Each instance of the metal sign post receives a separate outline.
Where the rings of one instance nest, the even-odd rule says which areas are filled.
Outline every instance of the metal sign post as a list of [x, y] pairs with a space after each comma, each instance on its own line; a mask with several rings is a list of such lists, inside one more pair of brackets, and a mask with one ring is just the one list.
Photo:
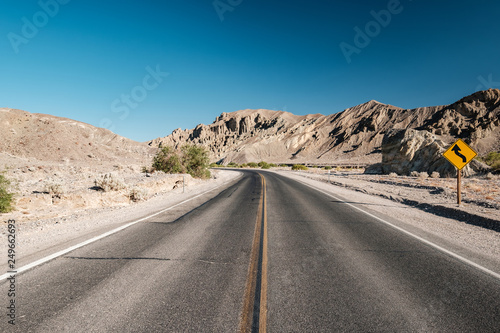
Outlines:
[[461, 203], [461, 170], [477, 156], [477, 153], [469, 146], [463, 141], [459, 139], [444, 152], [443, 155], [445, 158], [457, 168], [457, 204], [460, 205]]

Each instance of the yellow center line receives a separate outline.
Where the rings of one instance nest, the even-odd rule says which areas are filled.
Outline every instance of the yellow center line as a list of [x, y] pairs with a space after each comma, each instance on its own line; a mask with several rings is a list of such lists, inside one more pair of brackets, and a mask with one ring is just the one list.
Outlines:
[[243, 309], [240, 322], [239, 332], [243, 333], [252, 332], [252, 325], [254, 317], [254, 304], [258, 288], [257, 284], [259, 269], [259, 261], [262, 238], [262, 261], [260, 287], [259, 326], [259, 332], [266, 332], [267, 308], [267, 218], [266, 195], [266, 184], [265, 179], [260, 173], [262, 188], [257, 215], [249, 266], [247, 276], [247, 281], [244, 296]]
[[267, 252], [267, 213], [266, 194], [267, 196], [266, 187], [266, 182], [265, 178], [261, 175], [263, 183], [263, 211], [264, 209], [263, 218], [263, 242], [262, 265], [261, 290], [260, 305], [259, 328], [259, 332], [266, 332], [267, 318], [267, 265], [268, 261]]

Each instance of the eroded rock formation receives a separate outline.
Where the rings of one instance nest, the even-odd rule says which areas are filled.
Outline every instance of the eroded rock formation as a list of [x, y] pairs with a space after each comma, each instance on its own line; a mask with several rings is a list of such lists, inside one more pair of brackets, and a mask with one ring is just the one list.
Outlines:
[[[445, 177], [452, 177], [456, 176], [456, 168], [446, 159], [442, 155], [450, 145], [440, 136], [427, 131], [420, 131], [412, 129], [404, 130], [389, 130], [382, 141], [382, 162], [367, 168], [366, 173], [381, 173], [388, 174], [392, 172], [402, 175], [410, 175], [413, 171], [420, 172], [426, 172], [430, 175], [433, 172], [439, 172], [440, 176]], [[469, 176], [479, 172], [483, 172], [488, 171], [488, 167], [478, 161], [474, 160], [461, 170], [464, 176]]]
[[149, 145], [156, 147], [160, 145], [179, 146], [188, 143], [204, 145], [210, 150], [212, 160], [227, 163], [231, 161], [239, 163], [264, 160], [270, 162], [343, 163], [376, 163], [382, 160], [382, 142], [386, 133], [393, 129], [410, 129], [425, 130], [441, 137], [444, 142], [449, 143], [456, 138], [463, 138], [481, 154], [500, 149], [500, 89], [477, 92], [450, 105], [407, 109], [372, 101], [327, 116], [316, 114], [297, 116], [287, 112], [266, 110], [246, 110], [221, 114], [211, 125], [200, 125], [190, 130], [177, 129], [171, 135], [150, 141]]

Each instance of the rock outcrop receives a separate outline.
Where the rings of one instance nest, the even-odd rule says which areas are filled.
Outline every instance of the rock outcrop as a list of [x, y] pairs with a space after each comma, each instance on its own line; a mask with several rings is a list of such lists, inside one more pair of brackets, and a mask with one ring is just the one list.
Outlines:
[[440, 136], [448, 142], [455, 138], [464, 138], [481, 154], [500, 149], [499, 115], [500, 111], [500, 89], [492, 89], [472, 94], [450, 105], [407, 109], [372, 101], [327, 116], [318, 114], [297, 116], [287, 112], [266, 110], [246, 110], [221, 114], [211, 125], [200, 125], [190, 130], [177, 129], [170, 136], [155, 139], [149, 142], [150, 146], [168, 145], [177, 147], [187, 143], [204, 145], [209, 149], [212, 161], [227, 163], [231, 161], [239, 163], [254, 161], [312, 163], [376, 163], [382, 160], [382, 142], [386, 133], [393, 129], [411, 129], [424, 130]]
[[[443, 177], [452, 177], [456, 176], [456, 168], [442, 156], [451, 143], [437, 135], [427, 131], [421, 131], [410, 129], [405, 130], [390, 130], [385, 136], [382, 143], [382, 162], [374, 165], [366, 169], [366, 173], [382, 173], [387, 174], [394, 172], [400, 175], [410, 175], [412, 171], [432, 173], [437, 171]], [[461, 170], [464, 176], [470, 176], [476, 173], [488, 171], [489, 167], [478, 161], [474, 160]]]
[[467, 140], [481, 153], [493, 150], [500, 150], [500, 90], [496, 89], [491, 89], [484, 91], [479, 91], [460, 100], [435, 112], [420, 128], [439, 135], [444, 135]]

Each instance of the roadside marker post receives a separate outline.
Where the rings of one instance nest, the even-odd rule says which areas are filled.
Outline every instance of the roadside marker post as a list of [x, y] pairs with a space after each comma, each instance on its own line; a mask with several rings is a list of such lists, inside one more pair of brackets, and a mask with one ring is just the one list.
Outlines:
[[443, 155], [450, 163], [456, 167], [457, 171], [457, 203], [460, 207], [461, 201], [461, 170], [477, 156], [477, 152], [475, 151], [463, 141], [459, 138], [455, 143], [450, 146], [443, 154]]

